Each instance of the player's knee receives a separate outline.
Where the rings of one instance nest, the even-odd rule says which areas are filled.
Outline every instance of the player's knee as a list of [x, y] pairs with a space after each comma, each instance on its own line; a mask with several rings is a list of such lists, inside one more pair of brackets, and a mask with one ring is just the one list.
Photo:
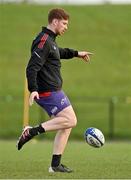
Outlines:
[[75, 115], [72, 119], [72, 127], [75, 127], [77, 124], [77, 119]]
[[66, 126], [67, 124], [68, 128], [72, 128], [76, 126], [77, 124], [77, 120], [76, 116], [70, 116], [72, 117], [67, 117]]

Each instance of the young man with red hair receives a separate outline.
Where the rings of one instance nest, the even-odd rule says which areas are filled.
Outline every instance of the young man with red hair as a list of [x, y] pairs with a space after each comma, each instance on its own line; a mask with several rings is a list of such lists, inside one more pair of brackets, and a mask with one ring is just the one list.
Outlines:
[[56, 43], [55, 40], [58, 35], [63, 35], [68, 28], [69, 14], [62, 9], [52, 9], [48, 15], [48, 23], [47, 27], [43, 27], [42, 30], [34, 40], [32, 44], [31, 53], [31, 57], [27, 66], [26, 72], [28, 83], [28, 88], [30, 92], [29, 103], [31, 106], [35, 100], [42, 108], [47, 112], [50, 117], [48, 121], [44, 122], [39, 125], [34, 127], [28, 126], [25, 127], [19, 139], [17, 145], [19, 151], [25, 143], [32, 139], [36, 135], [50, 131], [57, 131], [54, 141], [53, 152], [51, 164], [49, 168], [49, 172], [65, 172], [69, 173], [73, 171], [61, 163], [61, 157], [63, 153], [65, 148], [71, 131], [73, 127], [75, 127], [77, 123], [77, 119], [75, 113], [71, 104], [68, 98], [62, 90], [62, 79], [60, 71], [61, 63], [60, 59], [69, 59], [75, 57], [83, 58], [82, 59], [87, 62], [90, 60], [89, 56], [91, 53], [84, 51], [79, 51], [67, 48], [59, 48]]

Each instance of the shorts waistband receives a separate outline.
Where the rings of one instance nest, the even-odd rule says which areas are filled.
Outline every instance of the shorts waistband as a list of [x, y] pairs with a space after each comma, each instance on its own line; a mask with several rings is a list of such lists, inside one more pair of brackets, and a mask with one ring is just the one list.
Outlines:
[[51, 91], [46, 92], [40, 93], [39, 92], [39, 97], [49, 97], [51, 95]]

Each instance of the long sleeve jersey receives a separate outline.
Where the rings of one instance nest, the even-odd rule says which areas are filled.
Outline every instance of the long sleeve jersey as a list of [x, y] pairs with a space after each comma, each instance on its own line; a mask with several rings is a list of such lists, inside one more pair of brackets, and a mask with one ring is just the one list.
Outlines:
[[61, 62], [60, 59], [68, 59], [79, 56], [78, 55], [78, 51], [72, 49], [66, 48], [59, 48], [56, 43], [55, 41], [56, 37], [56, 34], [50, 30], [45, 27], [43, 27], [41, 32], [38, 35], [33, 41], [31, 49], [31, 56], [26, 69], [26, 73], [28, 84], [28, 88], [30, 92], [37, 91], [40, 93], [43, 92], [50, 91], [54, 91], [58, 90], [62, 88], [62, 79], [60, 71], [61, 66]]

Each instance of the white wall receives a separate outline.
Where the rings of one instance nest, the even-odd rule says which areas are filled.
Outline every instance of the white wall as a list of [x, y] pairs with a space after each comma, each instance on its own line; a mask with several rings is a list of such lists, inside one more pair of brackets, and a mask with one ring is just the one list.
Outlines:
[[0, 2], [14, 2], [19, 3], [25, 1], [31, 3], [47, 4], [101, 4], [105, 3], [120, 4], [131, 4], [131, 0], [0, 0]]

